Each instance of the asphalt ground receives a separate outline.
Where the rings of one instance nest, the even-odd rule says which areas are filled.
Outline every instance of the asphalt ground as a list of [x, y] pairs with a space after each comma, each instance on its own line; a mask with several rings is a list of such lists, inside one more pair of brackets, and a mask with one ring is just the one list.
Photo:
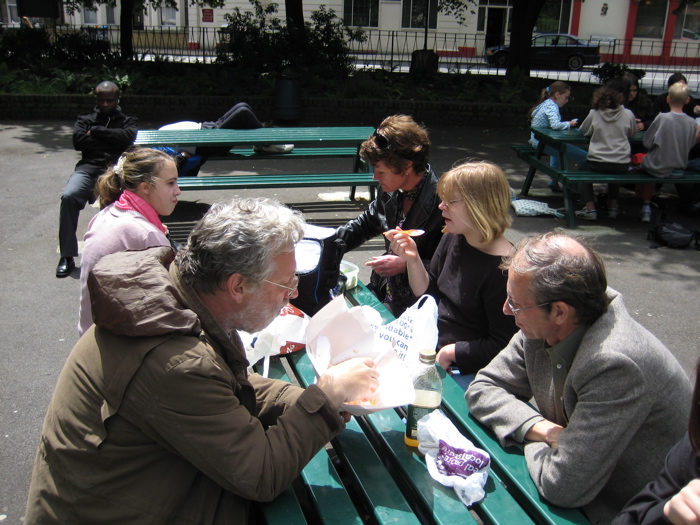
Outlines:
[[[56, 279], [59, 198], [78, 157], [71, 144], [72, 121], [26, 122], [0, 121], [0, 244], [8, 266], [0, 287], [0, 523], [20, 524], [22, 520], [33, 461], [47, 405], [64, 361], [78, 338], [76, 329], [79, 297], [79, 269], [66, 279]], [[606, 262], [610, 286], [623, 293], [627, 307], [635, 319], [667, 345], [693, 379], [700, 340], [699, 308], [700, 252], [693, 249], [652, 249], [646, 236], [649, 225], [637, 221], [639, 202], [628, 190], [623, 190], [620, 202], [623, 214], [616, 221], [601, 217], [597, 223], [582, 225], [575, 233], [589, 237]], [[238, 196], [264, 196], [276, 198], [303, 211], [309, 221], [335, 227], [358, 215], [367, 204], [366, 200], [348, 201], [348, 190], [340, 188], [300, 189], [184, 192], [174, 214], [167, 221], [173, 231], [183, 237], [192, 223], [213, 202]], [[513, 188], [519, 191], [528, 167], [509, 148], [510, 143], [527, 141], [528, 129], [478, 125], [470, 127], [428, 126], [432, 141], [431, 164], [439, 174], [465, 158], [486, 158], [503, 167]], [[279, 160], [213, 161], [204, 166], [203, 173], [212, 174], [348, 170], [347, 159], [303, 161]], [[507, 236], [514, 243], [527, 236], [565, 227], [564, 221], [550, 216], [515, 218]], [[383, 241], [378, 237], [345, 257], [361, 267], [360, 278], [366, 282], [370, 273], [362, 264], [383, 251]], [[675, 190], [670, 184], [663, 187], [660, 202], [668, 208], [669, 217], [692, 229], [700, 229], [700, 217], [685, 217], [674, 212]], [[529, 198], [547, 202], [553, 208], [563, 207], [563, 199], [546, 188], [547, 177], [537, 176]], [[81, 215], [79, 230], [80, 238], [97, 209], [89, 206]], [[142, 122], [144, 130], [163, 124]]]

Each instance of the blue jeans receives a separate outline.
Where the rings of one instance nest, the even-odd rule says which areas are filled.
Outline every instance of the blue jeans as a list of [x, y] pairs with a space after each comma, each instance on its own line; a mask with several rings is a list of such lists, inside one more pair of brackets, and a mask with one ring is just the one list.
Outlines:
[[[580, 165], [586, 161], [588, 152], [585, 150], [577, 147], [570, 144], [566, 144], [567, 153], [569, 161], [569, 167], [571, 168], [574, 163]], [[557, 170], [561, 169], [561, 163], [559, 151], [549, 146], [545, 146], [544, 153], [550, 156], [550, 166]]]
[[94, 190], [97, 178], [83, 171], [75, 171], [70, 177], [65, 187], [61, 200], [59, 216], [59, 241], [61, 257], [74, 257], [78, 256], [78, 243], [76, 234], [80, 210], [83, 210], [88, 201], [94, 202]]

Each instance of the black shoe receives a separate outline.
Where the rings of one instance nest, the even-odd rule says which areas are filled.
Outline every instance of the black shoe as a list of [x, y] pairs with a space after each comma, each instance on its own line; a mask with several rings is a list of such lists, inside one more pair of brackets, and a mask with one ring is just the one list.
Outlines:
[[75, 267], [75, 263], [73, 257], [61, 257], [59, 261], [58, 265], [56, 269], [56, 277], [60, 278], [64, 278], [70, 275], [72, 271]]

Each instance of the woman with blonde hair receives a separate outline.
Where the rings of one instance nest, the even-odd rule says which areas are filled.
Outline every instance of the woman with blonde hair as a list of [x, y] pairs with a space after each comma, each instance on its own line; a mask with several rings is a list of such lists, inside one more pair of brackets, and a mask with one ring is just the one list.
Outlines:
[[393, 251], [406, 261], [410, 286], [416, 296], [428, 293], [434, 296], [438, 304], [438, 363], [449, 372], [455, 363], [462, 375], [473, 374], [486, 365], [505, 346], [517, 329], [513, 317], [503, 314], [503, 305], [507, 299], [506, 286], [507, 276], [500, 268], [502, 257], [510, 253], [512, 246], [503, 234], [512, 222], [509, 214], [510, 200], [510, 188], [503, 172], [496, 164], [486, 161], [468, 161], [441, 175], [437, 190], [442, 201], [439, 206], [445, 221], [444, 235], [431, 261], [430, 267], [427, 272], [418, 256], [415, 243], [411, 237], [395, 229], [387, 234]]
[[140, 250], [150, 247], [171, 245], [167, 229], [158, 216], [168, 216], [174, 211], [180, 192], [177, 182], [178, 176], [176, 164], [172, 157], [165, 152], [149, 148], [132, 148], [123, 153], [116, 164], [98, 179], [96, 188], [101, 210], [90, 222], [85, 236], [81, 260], [81, 296], [78, 329], [81, 336], [93, 323], [90, 299], [87, 283], [89, 272], [103, 256], [125, 250]]

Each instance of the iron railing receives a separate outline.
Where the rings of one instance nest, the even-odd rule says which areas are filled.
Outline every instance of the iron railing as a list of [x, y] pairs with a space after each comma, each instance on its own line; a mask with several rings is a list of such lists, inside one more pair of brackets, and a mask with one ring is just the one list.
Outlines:
[[[410, 68], [412, 53], [425, 47], [436, 51], [439, 56], [439, 68], [441, 72], [484, 74], [504, 74], [506, 70], [486, 63], [484, 59], [484, 34], [459, 34], [430, 31], [426, 42], [424, 30], [406, 30], [394, 31], [366, 29], [364, 42], [349, 42], [358, 69], [382, 69], [406, 73]], [[700, 40], [675, 40], [670, 43], [651, 39], [591, 39], [600, 46], [602, 62], [618, 62], [646, 72], [641, 85], [653, 94], [666, 89], [666, 80], [670, 73], [678, 71], [686, 75], [692, 92], [697, 93], [700, 89], [697, 71], [700, 64]], [[209, 63], [215, 61], [218, 52], [226, 52], [235, 40], [234, 32], [225, 27], [217, 28], [183, 27], [148, 27], [141, 30], [134, 30], [133, 38], [134, 50], [138, 59], [153, 60], [157, 57], [173, 61]], [[119, 25], [104, 26], [59, 26], [52, 30], [56, 33], [80, 30], [93, 38], [108, 41], [113, 51], [118, 51], [120, 44]], [[532, 76], [582, 82], [598, 82], [591, 74], [592, 65], [577, 71], [533, 71]]]

